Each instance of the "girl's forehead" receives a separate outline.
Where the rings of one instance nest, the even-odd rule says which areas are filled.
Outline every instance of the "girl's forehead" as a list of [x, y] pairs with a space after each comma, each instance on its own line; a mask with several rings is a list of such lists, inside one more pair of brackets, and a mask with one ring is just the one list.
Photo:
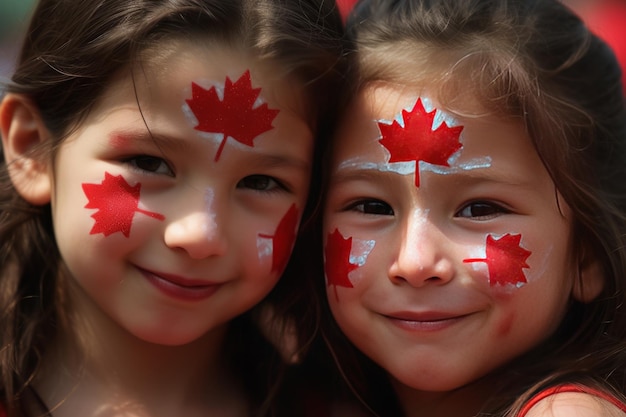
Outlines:
[[429, 107], [445, 112], [451, 116], [472, 118], [490, 116], [494, 116], [470, 90], [454, 92], [452, 88], [456, 88], [451, 84], [440, 83], [426, 84], [401, 83], [382, 81], [367, 83], [357, 94], [355, 101], [365, 106], [374, 114], [386, 117], [392, 118], [402, 110], [413, 106], [418, 98], [428, 103]]
[[[487, 157], [491, 168], [515, 166], [526, 173], [528, 166], [541, 171], [543, 166], [531, 140], [522, 122], [486, 112], [470, 98], [463, 107], [452, 110], [438, 100], [439, 96], [428, 89], [389, 83], [377, 83], [366, 86], [358, 93], [341, 122], [334, 148], [334, 160], [337, 165], [345, 165], [344, 160], [355, 158], [393, 164], [401, 159], [397, 154], [433, 154], [418, 161], [431, 162], [432, 155], [439, 155], [442, 159], [437, 162], [447, 165], [455, 163], [462, 167], [468, 164], [472, 166], [483, 166]], [[448, 138], [445, 132], [457, 132], [459, 137]], [[395, 153], [385, 146], [394, 142]], [[443, 137], [451, 142], [440, 143]], [[516, 152], [509, 151], [516, 148]]]
[[369, 111], [374, 115], [381, 117], [394, 117], [398, 111], [414, 103], [417, 98], [425, 95], [424, 88], [417, 86], [410, 86], [386, 82], [375, 82], [367, 85], [358, 92], [355, 102], [361, 105], [365, 111]]
[[[171, 90], [181, 85], [189, 91], [192, 82], [207, 87], [214, 85], [225, 87], [227, 78], [233, 82], [249, 71], [252, 86], [259, 90], [259, 98], [282, 110], [295, 114], [304, 119], [307, 115], [306, 97], [303, 86], [294, 77], [281, 75], [278, 63], [266, 60], [262, 61], [254, 57], [242, 47], [234, 46], [229, 43], [212, 40], [205, 43], [180, 40], [175, 40], [163, 50], [157, 52], [156, 57], [150, 58], [146, 50], [143, 55], [149, 57], [145, 65], [136, 66], [133, 77], [139, 97], [151, 97], [156, 88], [166, 86], [165, 90], [174, 96], [176, 92]], [[187, 90], [181, 93], [188, 94]]]

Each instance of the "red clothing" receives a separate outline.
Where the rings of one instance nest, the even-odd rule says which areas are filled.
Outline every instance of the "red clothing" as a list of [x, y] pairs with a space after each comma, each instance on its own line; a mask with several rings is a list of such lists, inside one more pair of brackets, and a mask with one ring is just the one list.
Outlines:
[[525, 417], [529, 410], [540, 401], [552, 395], [565, 392], [584, 393], [592, 395], [608, 401], [620, 409], [621, 411], [626, 412], [626, 404], [622, 402], [611, 394], [588, 387], [572, 384], [565, 384], [549, 388], [537, 394], [526, 403], [520, 412], [516, 417]]
[[[624, 74], [626, 74], [626, 29], [624, 25], [626, 21], [626, 2], [619, 0], [597, 0], [593, 2], [581, 2], [581, 5], [577, 7], [577, 10], [590, 29], [606, 42], [613, 50]], [[626, 94], [626, 77], [622, 77], [624, 91]]]
[[354, 6], [357, 0], [337, 0], [336, 2], [340, 13], [344, 22]]

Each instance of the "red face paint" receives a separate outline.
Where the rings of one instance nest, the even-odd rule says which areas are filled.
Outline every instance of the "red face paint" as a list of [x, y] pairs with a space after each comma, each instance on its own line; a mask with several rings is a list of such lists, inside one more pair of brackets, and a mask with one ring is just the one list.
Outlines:
[[125, 149], [127, 145], [131, 140], [126, 135], [120, 134], [113, 134], [109, 139], [109, 145], [110, 147], [118, 150]]
[[499, 239], [494, 239], [492, 235], [488, 235], [486, 239], [486, 259], [469, 258], [462, 261], [466, 263], [477, 262], [483, 262], [487, 263], [489, 272], [489, 281], [491, 286], [510, 284], [517, 286], [527, 282], [522, 268], [530, 268], [525, 261], [530, 256], [531, 252], [520, 247], [521, 235], [506, 234]]
[[159, 220], [165, 220], [164, 216], [160, 214], [143, 210], [138, 208], [141, 184], [137, 184], [131, 187], [121, 175], [114, 177], [105, 171], [105, 177], [101, 184], [82, 184], [83, 190], [89, 201], [84, 207], [99, 210], [90, 217], [95, 218], [95, 223], [90, 232], [90, 234], [102, 233], [106, 236], [116, 232], [122, 232], [124, 236], [129, 237], [130, 229], [135, 212], [141, 213]]
[[261, 134], [272, 129], [272, 122], [280, 110], [269, 109], [266, 102], [253, 109], [253, 107], [260, 93], [261, 88], [251, 88], [250, 72], [246, 71], [234, 84], [227, 76], [225, 84], [223, 101], [219, 100], [215, 86], [207, 90], [192, 82], [192, 98], [185, 100], [198, 120], [198, 124], [194, 129], [205, 132], [225, 134], [223, 138], [215, 157], [215, 161], [218, 161], [228, 136], [241, 143], [252, 147], [254, 139]]
[[282, 272], [286, 266], [296, 237], [296, 231], [298, 219], [298, 211], [294, 203], [288, 210], [279, 223], [274, 235], [259, 234], [259, 237], [272, 239], [273, 243], [272, 248], [272, 272]]
[[352, 245], [352, 237], [345, 239], [336, 228], [333, 233], [329, 234], [327, 240], [325, 250], [325, 271], [328, 286], [334, 286], [336, 299], [338, 300], [337, 286], [349, 288], [354, 288], [348, 276], [350, 272], [358, 268], [358, 265], [350, 263], [350, 256]]
[[420, 161], [442, 166], [449, 166], [448, 159], [462, 147], [459, 139], [463, 126], [449, 127], [443, 122], [435, 131], [431, 130], [436, 110], [429, 113], [425, 111], [421, 100], [419, 98], [411, 111], [403, 110], [402, 115], [404, 122], [404, 128], [395, 119], [392, 124], [377, 123], [382, 135], [380, 142], [391, 154], [389, 162], [416, 162], [415, 183], [416, 187], [420, 186], [419, 165]]

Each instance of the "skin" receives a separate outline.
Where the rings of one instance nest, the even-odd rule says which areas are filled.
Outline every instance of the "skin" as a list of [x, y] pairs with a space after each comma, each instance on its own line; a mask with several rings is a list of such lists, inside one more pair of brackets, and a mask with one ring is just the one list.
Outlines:
[[[135, 86], [128, 70], [120, 71], [84, 122], [64, 141], [53, 163], [16, 163], [11, 174], [18, 189], [26, 199], [37, 204], [51, 203], [57, 243], [70, 275], [69, 303], [80, 322], [83, 342], [94, 355], [84, 368], [72, 358], [75, 340], [68, 334], [55, 341], [47, 354], [37, 390], [48, 405], [60, 404], [54, 415], [95, 415], [103, 409], [134, 416], [199, 415], [247, 415], [246, 402], [237, 383], [224, 367], [220, 350], [228, 322], [257, 304], [274, 286], [283, 270], [273, 270], [272, 256], [261, 256], [257, 243], [258, 235], [273, 236], [289, 207], [303, 208], [307, 197], [314, 138], [295, 82], [274, 76], [273, 68], [259, 63], [230, 47], [178, 42], [134, 75]], [[257, 136], [249, 147], [229, 138], [217, 163], [214, 158], [221, 142], [202, 137], [184, 104], [191, 96], [191, 82], [222, 88], [227, 77], [235, 81], [249, 69], [253, 88], [261, 88], [260, 98], [271, 108], [279, 110], [271, 129]], [[140, 185], [138, 212], [133, 215], [129, 233], [91, 233], [97, 208], [86, 208], [85, 184], [102, 185], [106, 175], [119, 176], [130, 186]], [[33, 106], [24, 98], [12, 95], [6, 98], [0, 111], [8, 161], [20, 160], [34, 142], [46, 140], [48, 135]], [[32, 124], [18, 120], [24, 113]], [[159, 219], [143, 213], [159, 213]]]
[[[338, 325], [356, 346], [387, 371], [409, 416], [469, 416], [475, 413], [489, 393], [489, 382], [482, 385], [489, 373], [542, 342], [553, 332], [563, 316], [572, 297], [585, 302], [601, 289], [601, 277], [581, 267], [581, 277], [587, 285], [585, 294], [577, 283], [578, 265], [568, 252], [571, 220], [570, 209], [560, 197], [521, 124], [488, 116], [470, 117], [448, 112], [463, 129], [460, 138], [462, 148], [453, 157], [449, 167], [419, 169], [420, 185], [415, 186], [415, 170], [399, 170], [389, 162], [389, 152], [382, 144], [378, 121], [388, 123], [404, 110], [412, 108], [422, 90], [384, 83], [369, 85], [360, 92], [350, 107], [338, 132], [331, 168], [332, 175], [325, 212], [324, 232], [327, 237], [336, 229], [346, 238], [376, 241], [364, 264], [348, 274], [352, 286], [328, 286], [328, 301]], [[490, 236], [498, 238], [507, 234], [522, 235], [517, 250], [528, 256], [522, 269], [527, 282], [520, 285], [490, 283], [490, 271], [485, 262], [462, 262], [466, 259], [485, 258], [486, 238]], [[463, 114], [481, 114], [481, 108], [469, 103]], [[505, 251], [498, 255], [515, 259], [515, 251]], [[435, 97], [426, 95], [436, 108], [441, 108]]]

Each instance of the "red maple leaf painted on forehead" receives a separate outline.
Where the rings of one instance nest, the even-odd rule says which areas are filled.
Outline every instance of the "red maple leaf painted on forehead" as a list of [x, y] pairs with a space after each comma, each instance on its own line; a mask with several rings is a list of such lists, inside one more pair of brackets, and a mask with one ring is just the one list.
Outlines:
[[466, 263], [475, 262], [483, 262], [487, 263], [489, 272], [489, 281], [491, 286], [508, 284], [519, 285], [527, 282], [522, 268], [529, 268], [526, 259], [530, 256], [531, 252], [525, 249], [520, 246], [521, 235], [506, 234], [496, 240], [492, 235], [488, 235], [486, 239], [486, 259], [469, 258], [462, 261]]
[[336, 299], [338, 300], [337, 286], [349, 288], [354, 288], [348, 276], [350, 272], [358, 268], [359, 266], [350, 262], [350, 256], [352, 245], [352, 237], [345, 239], [336, 228], [334, 232], [329, 234], [327, 240], [325, 248], [325, 271], [328, 286], [334, 286]]
[[130, 186], [122, 176], [113, 176], [105, 171], [105, 177], [101, 184], [82, 184], [82, 188], [89, 201], [84, 207], [99, 210], [91, 216], [96, 221], [89, 234], [103, 233], [106, 236], [116, 232], [121, 232], [124, 236], [129, 237], [131, 225], [135, 212], [141, 213], [159, 220], [163, 220], [166, 218], [161, 214], [147, 211], [138, 208], [141, 184], [138, 183], [134, 186]]
[[272, 251], [272, 272], [282, 272], [286, 266], [296, 237], [296, 231], [298, 224], [298, 211], [295, 204], [292, 204], [279, 223], [274, 235], [259, 234], [260, 237], [272, 239], [273, 244]]
[[432, 130], [433, 121], [437, 110], [427, 113], [420, 98], [419, 98], [411, 111], [402, 110], [402, 116], [404, 123], [404, 127], [395, 119], [392, 124], [377, 122], [382, 136], [380, 142], [391, 154], [389, 162], [407, 162], [416, 161], [415, 184], [417, 188], [420, 184], [419, 169], [420, 161], [442, 166], [449, 166], [448, 159], [462, 147], [459, 139], [463, 126], [450, 127], [444, 122], [436, 130]]
[[225, 82], [223, 100], [219, 99], [215, 85], [207, 90], [192, 81], [192, 98], [185, 100], [199, 122], [195, 130], [212, 133], [222, 133], [224, 136], [215, 157], [215, 161], [218, 161], [228, 137], [232, 138], [241, 143], [252, 147], [254, 139], [261, 134], [272, 129], [272, 122], [280, 110], [269, 109], [267, 103], [263, 103], [256, 107], [254, 107], [262, 88], [252, 88], [250, 72], [246, 71], [234, 84], [227, 76]]

